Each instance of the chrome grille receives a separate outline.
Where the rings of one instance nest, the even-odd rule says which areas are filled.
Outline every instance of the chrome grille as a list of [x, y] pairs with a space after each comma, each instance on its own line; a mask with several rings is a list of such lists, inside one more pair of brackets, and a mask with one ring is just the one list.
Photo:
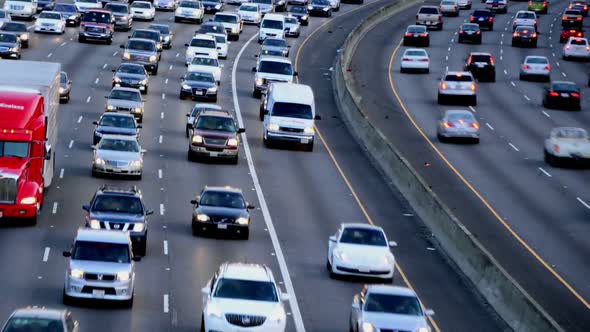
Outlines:
[[235, 223], [235, 219], [233, 217], [217, 216], [210, 216], [210, 221], [216, 223], [226, 223], [228, 224]]
[[287, 132], [298, 133], [303, 133], [304, 130], [303, 129], [295, 128], [283, 127], [279, 127], [279, 131]]
[[105, 29], [101, 27], [89, 26], [86, 27], [86, 32], [99, 33], [105, 33]]
[[224, 138], [204, 138], [204, 143], [208, 145], [225, 145], [226, 143], [226, 139]]
[[123, 222], [112, 222], [106, 221], [100, 223], [101, 227], [101, 229], [118, 230], [125, 231], [130, 230], [133, 228], [133, 224], [131, 224]]
[[254, 327], [262, 325], [265, 321], [267, 317], [261, 316], [248, 315], [238, 314], [233, 314], [229, 313], [225, 315], [226, 319], [230, 324], [242, 327]]
[[130, 56], [130, 60], [135, 61], [149, 61], [149, 55], [135, 54], [131, 53]]
[[106, 159], [106, 164], [113, 167], [127, 167], [129, 164], [129, 162], [127, 161], [107, 160]]
[[111, 274], [107, 274], [89, 273], [85, 273], [83, 277], [87, 280], [107, 281], [114, 281], [116, 278], [116, 276]]
[[0, 177], [0, 203], [9, 204], [14, 204], [16, 200], [17, 190], [17, 180], [13, 178], [7, 177]]

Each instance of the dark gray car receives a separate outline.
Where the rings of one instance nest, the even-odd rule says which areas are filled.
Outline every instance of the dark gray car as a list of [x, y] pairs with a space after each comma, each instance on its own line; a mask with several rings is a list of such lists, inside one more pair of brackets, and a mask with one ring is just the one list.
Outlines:
[[135, 38], [148, 39], [154, 41], [156, 44], [157, 50], [158, 52], [162, 51], [163, 46], [162, 43], [163, 38], [162, 38], [161, 34], [158, 30], [150, 29], [136, 29], [129, 38]]
[[224, 5], [223, 0], [201, 0], [202, 4], [204, 8], [205, 13], [215, 13], [221, 11], [223, 11], [224, 7]]
[[52, 11], [60, 12], [66, 20], [66, 26], [77, 26], [80, 24], [81, 14], [78, 10], [75, 4], [69, 3], [57, 3]]
[[109, 112], [102, 115], [98, 121], [94, 121], [95, 128], [93, 136], [93, 144], [95, 145], [99, 142], [103, 135], [121, 135], [132, 136], [139, 140], [139, 132], [142, 126], [137, 123], [133, 115], [124, 113], [111, 113]]
[[122, 63], [117, 69], [112, 71], [115, 73], [112, 80], [112, 87], [125, 87], [139, 89], [142, 94], [148, 94], [149, 76], [147, 71], [143, 65], [134, 63]]
[[171, 31], [169, 25], [165, 24], [152, 24], [147, 28], [149, 29], [159, 31], [161, 35], [162, 41], [162, 47], [165, 49], [170, 49], [171, 45], [174, 35]]
[[285, 39], [279, 38], [266, 38], [262, 44], [261, 55], [271, 55], [287, 57], [289, 56], [289, 51], [290, 45], [288, 45]]
[[28, 48], [29, 44], [29, 33], [27, 29], [27, 24], [20, 22], [4, 22], [0, 29], [1, 32], [8, 32], [16, 34], [19, 38], [21, 42], [22, 48]]
[[56, 3], [55, 0], [37, 0], [37, 12], [46, 11], [52, 11], [55, 6]]
[[130, 12], [129, 5], [124, 3], [109, 2], [105, 5], [104, 9], [110, 9], [112, 12], [115, 19], [115, 23], [114, 25], [115, 29], [119, 29], [127, 31], [131, 29], [133, 24], [133, 18]]
[[121, 48], [125, 49], [122, 56], [123, 61], [142, 65], [154, 75], [157, 75], [159, 64], [158, 65], [159, 56], [155, 42], [147, 39], [140, 39], [132, 38], [134, 39], [129, 39], [126, 45], [120, 45]]
[[0, 58], [10, 58], [21, 59], [20, 49], [21, 51], [21, 45], [18, 37], [16, 34], [8, 32], [0, 32]]
[[218, 90], [216, 81], [212, 73], [208, 72], [187, 72], [181, 79], [180, 99], [183, 99], [188, 97], [209, 100], [216, 102], [217, 100], [217, 92]]
[[136, 119], [140, 122], [142, 122], [144, 110], [144, 102], [139, 91], [140, 90], [129, 88], [113, 88], [108, 96], [104, 97], [107, 98], [106, 109], [107, 111], [120, 112], [126, 112], [134, 115]]

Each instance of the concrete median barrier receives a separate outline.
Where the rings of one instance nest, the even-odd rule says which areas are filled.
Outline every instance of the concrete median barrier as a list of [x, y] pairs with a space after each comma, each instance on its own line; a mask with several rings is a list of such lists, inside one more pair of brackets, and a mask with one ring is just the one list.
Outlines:
[[355, 90], [354, 77], [347, 70], [359, 41], [376, 25], [410, 6], [421, 3], [414, 0], [401, 0], [383, 6], [367, 18], [350, 33], [337, 57], [332, 74], [332, 84], [337, 105], [349, 129], [364, 148], [385, 177], [387, 182], [393, 184], [405, 197], [418, 215], [434, 235], [444, 251], [450, 257], [473, 284], [479, 292], [515, 332], [564, 331], [553, 318], [524, 290], [453, 214], [430, 188], [390, 141], [373, 125], [361, 107], [361, 95]]

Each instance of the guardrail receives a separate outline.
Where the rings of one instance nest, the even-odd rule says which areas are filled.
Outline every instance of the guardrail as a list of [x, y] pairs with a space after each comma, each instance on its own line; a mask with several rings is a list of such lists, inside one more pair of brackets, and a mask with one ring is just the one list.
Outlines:
[[337, 105], [349, 129], [362, 146], [366, 148], [369, 156], [388, 180], [403, 194], [418, 215], [434, 235], [444, 251], [457, 265], [499, 315], [515, 332], [564, 331], [557, 323], [509, 274], [469, 231], [431, 189], [398, 150], [366, 116], [361, 106], [361, 95], [356, 91], [353, 74], [347, 71], [357, 46], [362, 37], [375, 26], [399, 12], [421, 2], [417, 0], [400, 0], [385, 5], [369, 16], [350, 33], [344, 43], [341, 51], [337, 57], [332, 74], [332, 86]]

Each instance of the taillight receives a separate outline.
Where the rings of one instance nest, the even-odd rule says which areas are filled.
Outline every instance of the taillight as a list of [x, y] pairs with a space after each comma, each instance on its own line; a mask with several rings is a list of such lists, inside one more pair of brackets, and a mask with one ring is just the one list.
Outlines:
[[584, 7], [584, 10], [588, 10], [588, 6], [586, 4]]
[[521, 68], [526, 69], [530, 69], [530, 66], [526, 64], [525, 64], [521, 66], [523, 67]]
[[532, 33], [531, 36], [532, 38], [536, 38], [537, 36], [537, 34], [536, 33]]
[[573, 7], [573, 6], [571, 3], [568, 7], [568, 9], [572, 9]]
[[488, 21], [491, 22], [493, 22], [493, 17], [489, 17]]
[[582, 32], [578, 32], [577, 35], [578, 37], [582, 37]]
[[514, 19], [513, 24], [517, 24], [517, 20], [515, 20]]
[[443, 123], [443, 125], [445, 128], [449, 128], [454, 127], [454, 124], [451, 122], [447, 121]]
[[571, 46], [567, 45], [566, 44], [565, 49], [569, 50], [571, 48], [569, 47]]
[[570, 95], [575, 98], [580, 98], [580, 94], [576, 92], [571, 92]]
[[472, 56], [470, 55], [468, 58], [467, 63], [470, 64], [471, 64], [472, 60]]
[[490, 61], [491, 65], [495, 65], [495, 62], [493, 57], [490, 57]]
[[581, 21], [583, 18], [581, 16], [579, 16], [575, 18], [577, 19], [575, 20]]
[[442, 90], [446, 90], [447, 88], [447, 84], [444, 82], [441, 83], [441, 88]]
[[553, 151], [557, 153], [561, 152], [560, 151], [560, 149], [558, 145], [553, 145]]
[[424, 62], [428, 62], [430, 60], [427, 58], [422, 58], [418, 61]]
[[545, 66], [546, 71], [547, 70], [551, 70], [551, 66], [550, 65], [546, 65], [548, 66]]
[[563, 20], [567, 20], [567, 16], [563, 16], [562, 19]]
[[402, 61], [411, 61], [411, 59], [409, 58], [402, 58]]
[[519, 32], [515, 32], [514, 31], [513, 36], [516, 37], [520, 36]]
[[429, 35], [426, 33], [421, 33], [420, 36], [422, 37], [426, 37]]
[[546, 7], [547, 6], [547, 2], [546, 1], [543, 3], [543, 7]]
[[459, 34], [463, 34], [464, 32], [464, 30], [460, 30], [459, 33]]
[[471, 87], [471, 91], [475, 91], [476, 87], [474, 83], [472, 83], [470, 89]]
[[478, 35], [482, 32], [478, 30], [477, 32], [476, 30], [476, 34], [478, 34]]
[[405, 33], [406, 38], [407, 37], [410, 37], [414, 34], [410, 33]]
[[586, 50], [589, 51], [590, 51], [590, 46], [586, 46]]
[[557, 97], [559, 94], [556, 92], [549, 92], [549, 96], [553, 97]]
[[416, 19], [418, 20], [419, 19], [419, 15], [416, 15]]
[[534, 23], [534, 25], [537, 25], [537, 20], [535, 18]]
[[474, 16], [470, 16], [470, 22], [473, 22], [475, 20]]
[[472, 123], [472, 127], [476, 129], [479, 129], [480, 127], [481, 126], [477, 123]]
[[532, 4], [532, 1], [529, 1], [529, 6], [532, 6], [533, 2]]

